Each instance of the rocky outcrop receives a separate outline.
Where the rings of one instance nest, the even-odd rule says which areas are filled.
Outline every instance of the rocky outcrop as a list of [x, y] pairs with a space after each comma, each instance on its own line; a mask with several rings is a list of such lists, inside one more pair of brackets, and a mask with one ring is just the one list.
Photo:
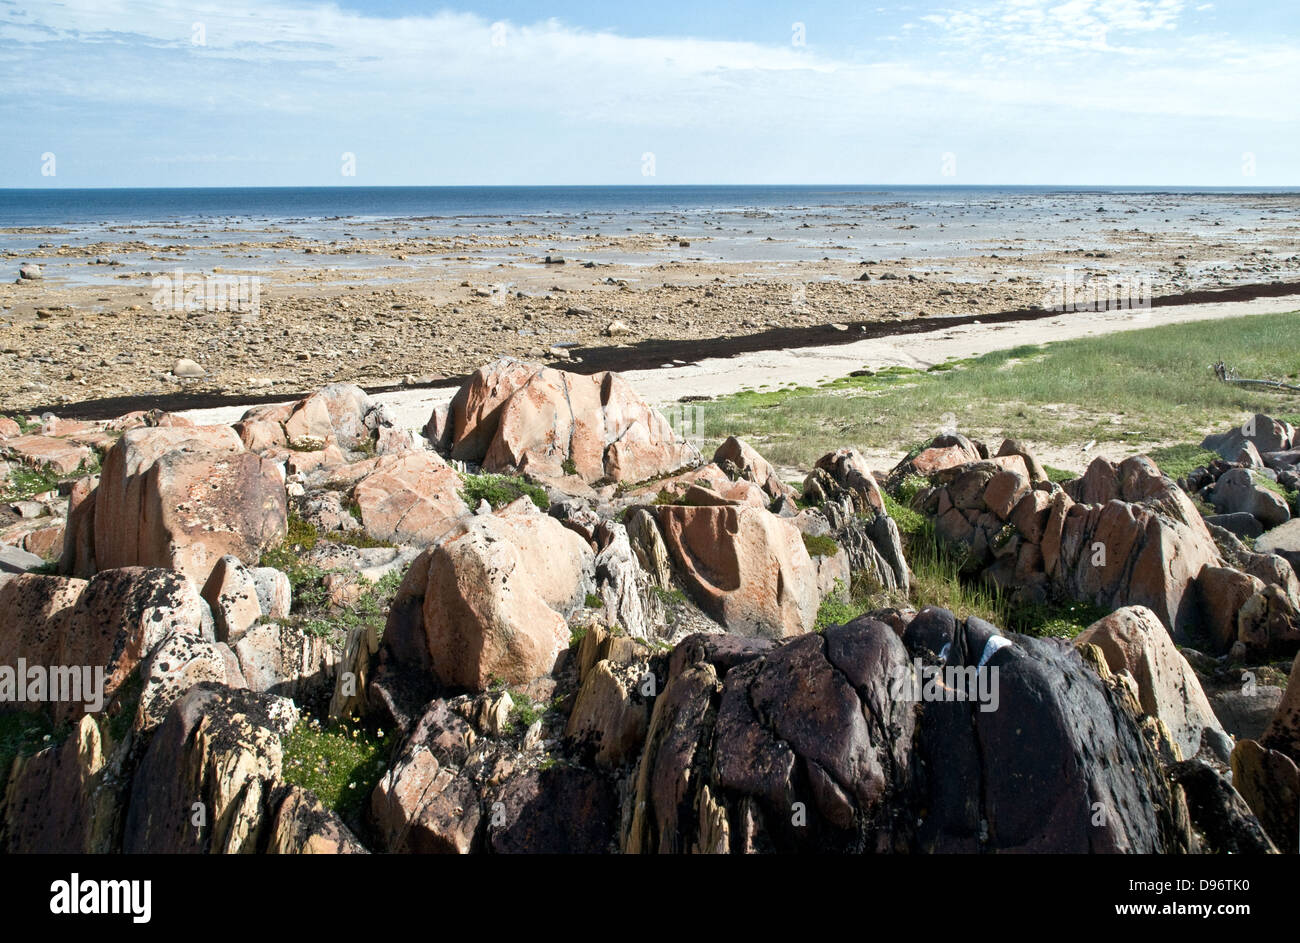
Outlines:
[[1277, 452], [1292, 449], [1295, 439], [1295, 430], [1289, 423], [1258, 413], [1239, 426], [1222, 433], [1211, 434], [1202, 441], [1201, 448], [1218, 454], [1227, 461], [1235, 461], [1244, 447], [1253, 447], [1257, 453]]
[[190, 689], [174, 706], [153, 738], [135, 775], [124, 825], [122, 851], [129, 853], [250, 853], [262, 850], [270, 838], [282, 779], [282, 739], [297, 721], [297, 709], [286, 699], [204, 683]]
[[[359, 386], [335, 382], [293, 403], [275, 404], [254, 407], [246, 411], [235, 427], [251, 452], [291, 445], [296, 446], [332, 444], [342, 449], [353, 449], [370, 439], [380, 420], [380, 410]], [[385, 417], [386, 424], [391, 425], [391, 418]]]
[[[655, 706], [634, 785], [622, 847], [628, 852], [749, 851], [1182, 851], [1192, 842], [1179, 796], [1170, 790], [1121, 690], [1104, 684], [1066, 645], [1001, 634], [975, 619], [960, 623], [944, 610], [924, 610], [910, 623], [902, 639], [887, 625], [868, 618], [737, 657], [696, 642], [678, 658]], [[916, 657], [931, 667], [966, 669], [977, 690], [980, 672], [1000, 672], [983, 675], [986, 693], [997, 692], [997, 709], [981, 710], [975, 699], [956, 700], [932, 683], [930, 697], [904, 698]]]
[[1202, 737], [1207, 737], [1210, 750], [1226, 763], [1232, 748], [1231, 740], [1218, 721], [1193, 670], [1174, 644], [1166, 629], [1150, 610], [1140, 606], [1119, 609], [1095, 623], [1075, 638], [1076, 647], [1097, 646], [1113, 674], [1127, 673], [1135, 682], [1141, 707], [1144, 713], [1159, 720], [1167, 729], [1180, 752], [1179, 759], [1191, 759], [1201, 750]]
[[1297, 837], [1300, 821], [1300, 772], [1293, 758], [1281, 751], [1267, 748], [1255, 741], [1247, 739], [1237, 742], [1231, 757], [1232, 782], [1235, 788], [1244, 799], [1278, 849], [1287, 855], [1299, 851]]
[[[0, 666], [26, 665], [60, 669], [61, 683], [76, 695], [52, 701], [48, 696], [22, 705], [31, 711], [48, 707], [55, 721], [77, 721], [102, 695], [98, 709], [119, 710], [113, 699], [139, 666], [164, 640], [173, 635], [209, 641], [213, 638], [211, 616], [191, 583], [174, 572], [155, 569], [127, 568], [101, 572], [88, 581], [64, 577], [27, 575], [0, 577], [0, 623], [6, 628], [0, 635]], [[102, 671], [102, 690], [96, 672]]]
[[306, 633], [296, 626], [276, 623], [261, 623], [250, 628], [231, 643], [247, 687], [256, 692], [264, 692], [293, 699], [296, 703], [310, 703], [333, 691], [340, 655], [327, 639]]
[[202, 586], [219, 558], [229, 553], [247, 564], [256, 564], [260, 551], [285, 535], [287, 523], [287, 502], [282, 472], [274, 462], [243, 450], [243, 443], [229, 426], [140, 428], [127, 431], [107, 453], [98, 485], [84, 501], [89, 506], [67, 530], [60, 571], [85, 577], [99, 570], [131, 566], [149, 566], [176, 569]]
[[0, 456], [14, 459], [28, 465], [47, 468], [63, 476], [72, 475], [89, 462], [94, 451], [85, 445], [60, 437], [36, 434], [0, 438]]
[[613, 372], [586, 376], [504, 359], [479, 369], [454, 397], [450, 407], [449, 440], [451, 457], [480, 464], [488, 471], [526, 474], [555, 481], [573, 474], [585, 482], [636, 482], [658, 477], [699, 461], [695, 448], [678, 441], [668, 423]]
[[1207, 568], [1224, 566], [1224, 560], [1200, 515], [1185, 494], [1146, 457], [1130, 458], [1117, 467], [1104, 459], [1095, 459], [1085, 475], [1059, 488], [1046, 481], [1031, 485], [1022, 457], [1014, 456], [948, 467], [933, 475], [930, 488], [916, 495], [916, 506], [935, 518], [936, 533], [945, 540], [966, 548], [970, 566], [1018, 599], [1039, 604], [1054, 598], [1086, 600], [1107, 609], [1137, 604], [1149, 608], [1177, 639], [1186, 640], [1192, 632], [1211, 635], [1235, 634], [1235, 612], [1231, 629], [1209, 624], [1199, 603], [1196, 581]]
[[821, 600], [816, 571], [797, 527], [761, 508], [734, 505], [698, 506], [659, 505], [655, 510], [670, 555], [687, 590], [704, 611], [733, 633], [779, 638], [811, 630]]
[[73, 732], [63, 743], [15, 760], [7, 775], [6, 789], [0, 799], [0, 849], [9, 854], [100, 854], [114, 851], [115, 832], [121, 818], [119, 789], [115, 784], [98, 724], [88, 715], [82, 715]]
[[755, 450], [741, 439], [733, 436], [726, 439], [715, 451], [712, 462], [733, 479], [743, 479], [759, 486], [771, 502], [783, 497], [794, 500], [796, 496], [795, 490], [781, 479], [773, 467]]
[[333, 813], [326, 809], [314, 795], [294, 785], [288, 789], [269, 826], [270, 835], [266, 850], [267, 854], [365, 854], [366, 850], [341, 820]]

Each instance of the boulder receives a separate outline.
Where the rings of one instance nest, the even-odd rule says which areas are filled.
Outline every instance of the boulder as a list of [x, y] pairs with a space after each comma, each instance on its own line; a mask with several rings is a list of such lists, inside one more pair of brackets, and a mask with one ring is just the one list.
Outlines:
[[661, 589], [669, 589], [672, 584], [672, 570], [668, 550], [654, 514], [648, 508], [632, 508], [626, 518], [625, 525], [630, 545], [641, 567], [655, 586]]
[[928, 478], [939, 471], [980, 461], [987, 456], [987, 449], [982, 450], [979, 444], [959, 434], [937, 436], [930, 445], [913, 456], [907, 457], [892, 469], [887, 478], [887, 485], [891, 490], [910, 477]]
[[1250, 444], [1260, 453], [1283, 451], [1291, 448], [1294, 440], [1294, 430], [1289, 423], [1274, 419], [1262, 413], [1253, 416], [1240, 426], [1221, 433], [1211, 434], [1202, 441], [1201, 448], [1218, 454], [1227, 461], [1235, 461], [1243, 446]]
[[365, 854], [366, 850], [342, 821], [332, 812], [326, 809], [314, 795], [296, 786], [291, 786], [275, 813], [269, 826], [270, 835], [266, 854]]
[[1294, 519], [1268, 530], [1255, 540], [1255, 549], [1261, 553], [1276, 554], [1290, 563], [1293, 569], [1300, 565], [1300, 519]]
[[760, 486], [745, 478], [733, 479], [717, 464], [711, 463], [656, 481], [631, 493], [633, 497], [653, 497], [660, 503], [707, 505], [734, 504], [765, 508], [771, 503], [770, 497]]
[[176, 569], [203, 586], [219, 558], [229, 553], [247, 564], [256, 563], [262, 549], [283, 538], [287, 528], [287, 501], [282, 474], [276, 463], [247, 452], [233, 429], [227, 426], [142, 428], [127, 431], [108, 452], [93, 499], [93, 513], [78, 517], [76, 531], [70, 523], [60, 570], [85, 577], [98, 570], [129, 566], [152, 566]]
[[781, 480], [774, 468], [755, 450], [741, 439], [731, 435], [714, 452], [713, 463], [736, 478], [742, 478], [759, 486], [772, 502], [783, 495], [793, 500], [797, 495], [794, 489]]
[[520, 685], [551, 671], [560, 652], [568, 646], [569, 630], [564, 615], [583, 602], [592, 585], [594, 561], [591, 549], [578, 535], [539, 511], [525, 497], [496, 513], [469, 517], [413, 564], [391, 608], [386, 633], [410, 645], [399, 652], [408, 663], [427, 658], [428, 669], [444, 684], [478, 691], [485, 689], [493, 678]]
[[1277, 848], [1284, 854], [1295, 854], [1298, 850], [1297, 832], [1300, 825], [1300, 772], [1292, 758], [1280, 751], [1266, 748], [1256, 741], [1244, 739], [1237, 742], [1231, 757], [1232, 782], [1235, 788], [1245, 801]]
[[[780, 643], [765, 651], [712, 661], [714, 648], [693, 638], [678, 644], [666, 685], [655, 703], [628, 805], [621, 848], [626, 852], [773, 852], [996, 851], [1046, 852], [1187, 851], [1194, 842], [1180, 801], [1171, 790], [1123, 692], [1086, 667], [1081, 657], [1062, 642], [1003, 635], [980, 620], [959, 621], [949, 612], [928, 609], [913, 620], [902, 640], [891, 627], [870, 617]], [[915, 662], [959, 671], [972, 695], [983, 671], [986, 695], [995, 690], [1000, 703], [953, 697], [938, 686], [927, 697]], [[936, 645], [947, 657], [936, 665]]]
[[860, 513], [884, 513], [885, 507], [882, 491], [865, 459], [856, 449], [842, 448], [818, 458], [813, 472], [804, 482], [804, 497], [815, 500], [820, 504], [828, 497], [836, 497], [835, 493], [827, 494], [824, 485], [820, 489], [823, 493], [818, 495], [812, 485], [817, 480], [817, 470], [825, 472], [837, 488], [832, 491], [840, 489], [852, 495], [853, 511]]
[[0, 801], [0, 849], [9, 854], [104, 854], [113, 851], [116, 828], [120, 821], [120, 791], [115, 783], [98, 724], [90, 715], [82, 715], [71, 734], [61, 743], [28, 756], [16, 758], [7, 773], [6, 787]]
[[91, 459], [94, 453], [92, 449], [67, 439], [37, 434], [29, 434], [4, 439], [0, 449], [0, 454], [6, 454], [28, 465], [48, 468], [62, 477], [72, 475]]
[[200, 594], [212, 610], [217, 641], [226, 642], [240, 635], [261, 619], [264, 614], [257, 584], [251, 569], [244, 566], [235, 556], [226, 555], [218, 560]]
[[449, 531], [459, 519], [471, 511], [459, 494], [464, 485], [458, 473], [432, 450], [381, 456], [369, 474], [358, 482], [353, 490], [353, 498], [360, 510], [362, 527], [374, 538], [403, 544], [428, 545]]
[[816, 571], [798, 530], [787, 521], [758, 508], [742, 506], [690, 507], [663, 505], [656, 508], [668, 551], [681, 573], [686, 588], [703, 610], [733, 633], [778, 638], [811, 630], [820, 601]]
[[[0, 580], [0, 622], [7, 630], [0, 634], [0, 665], [16, 666], [20, 657], [30, 666], [70, 669], [78, 676], [79, 696], [54, 701], [50, 708], [55, 721], [76, 720], [93, 707], [98, 692], [102, 709], [116, 710], [115, 697], [143, 660], [171, 633], [211, 640], [211, 617], [192, 583], [172, 571], [129, 568], [101, 572], [89, 581], [51, 576], [16, 575]], [[89, 685], [97, 687], [93, 674], [98, 668], [103, 670], [103, 688], [97, 692], [86, 687], [85, 671], [92, 672]], [[28, 709], [40, 709], [44, 704], [28, 702]]]
[[1260, 521], [1264, 528], [1273, 528], [1290, 520], [1290, 511], [1287, 503], [1283, 497], [1257, 483], [1248, 470], [1243, 468], [1234, 468], [1226, 472], [1218, 478], [1210, 495], [1210, 501], [1221, 514], [1248, 513]]
[[252, 419], [236, 422], [233, 427], [248, 451], [260, 453], [270, 450], [287, 448], [288, 440], [283, 427], [279, 422]]
[[1223, 728], [1237, 740], [1246, 739], [1261, 740], [1282, 699], [1283, 689], [1274, 685], [1254, 684], [1243, 684], [1240, 689], [1234, 688], [1221, 689], [1210, 696], [1210, 703]]
[[627, 529], [621, 524], [615, 522], [605, 525], [611, 533], [604, 547], [595, 557], [595, 577], [597, 592], [603, 603], [603, 616], [607, 624], [620, 626], [631, 636], [645, 638], [652, 635], [661, 609], [653, 592], [654, 580], [641, 567], [629, 541]]
[[1020, 440], [1012, 439], [1005, 439], [996, 453], [996, 457], [1019, 456], [1024, 460], [1030, 483], [1035, 484], [1047, 482], [1049, 478], [1044, 468], [1032, 452]]
[[622, 663], [608, 659], [599, 660], [585, 672], [565, 729], [566, 737], [581, 747], [590, 749], [595, 765], [608, 768], [623, 766], [637, 758], [648, 727], [653, 697], [647, 697], [642, 688], [646, 681], [647, 661], [643, 658]]
[[1265, 584], [1257, 578], [1232, 567], [1207, 566], [1201, 571], [1196, 584], [1211, 644], [1211, 650], [1216, 654], [1227, 653], [1238, 639], [1239, 626], [1238, 615], [1248, 600], [1257, 593], [1264, 591]]
[[1211, 748], [1226, 762], [1231, 749], [1231, 741], [1217, 719], [1193, 670], [1174, 644], [1164, 626], [1148, 608], [1131, 605], [1106, 615], [1075, 638], [1075, 646], [1095, 645], [1100, 649], [1111, 671], [1117, 674], [1125, 671], [1135, 680], [1142, 710], [1163, 723], [1180, 751], [1182, 759], [1190, 759], [1199, 751], [1203, 734], [1209, 732]]
[[1218, 854], [1275, 854], [1277, 849], [1250, 808], [1228, 779], [1217, 768], [1198, 758], [1174, 764], [1170, 772], [1170, 779], [1180, 786], [1186, 798], [1190, 815], [1208, 846], [1202, 851]]
[[1224, 514], [1210, 515], [1205, 518], [1207, 525], [1211, 524], [1221, 527], [1239, 537], [1257, 537], [1264, 532], [1264, 527], [1252, 513], [1244, 512], [1236, 512]]
[[46, 560], [37, 554], [12, 545], [0, 544], [0, 574], [17, 574], [26, 573], [44, 565]]
[[480, 463], [489, 472], [525, 473], [555, 481], [574, 473], [588, 484], [607, 481], [633, 483], [660, 476], [698, 462], [698, 452], [691, 446], [678, 441], [667, 421], [640, 398], [617, 373], [602, 373], [586, 376], [506, 359], [481, 367], [458, 392], [451, 403], [451, 454], [456, 459]]
[[1296, 658], [1293, 663], [1285, 690], [1263, 734], [1259, 739], [1264, 747], [1281, 751], [1300, 763], [1300, 658]]
[[248, 689], [290, 698], [299, 703], [310, 701], [332, 691], [340, 656], [327, 639], [305, 633], [295, 626], [273, 623], [254, 625], [231, 643]]
[[598, 854], [617, 851], [614, 838], [619, 818], [619, 804], [613, 784], [596, 772], [578, 767], [557, 766], [527, 771], [508, 779], [493, 797], [494, 816], [487, 822], [487, 843], [493, 854]]
[[229, 646], [222, 642], [212, 642], [190, 633], [174, 631], [168, 634], [151, 652], [140, 668], [140, 698], [133, 725], [137, 731], [151, 731], [163, 721], [171, 707], [185, 692], [200, 682], [212, 682], [232, 689], [247, 687], [239, 662]]

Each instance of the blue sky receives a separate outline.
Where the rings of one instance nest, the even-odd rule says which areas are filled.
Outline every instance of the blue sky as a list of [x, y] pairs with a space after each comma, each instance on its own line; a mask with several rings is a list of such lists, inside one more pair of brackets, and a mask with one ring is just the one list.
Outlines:
[[318, 3], [313, 0], [80, 0], [0, 1], [0, 183], [2, 187], [468, 184], [906, 183], [1284, 186], [1300, 184], [1300, 14], [1297, 0], [915, 0], [907, 3], [816, 0], [747, 3], [667, 0], [628, 3], [522, 2], [434, 4], [387, 0]]

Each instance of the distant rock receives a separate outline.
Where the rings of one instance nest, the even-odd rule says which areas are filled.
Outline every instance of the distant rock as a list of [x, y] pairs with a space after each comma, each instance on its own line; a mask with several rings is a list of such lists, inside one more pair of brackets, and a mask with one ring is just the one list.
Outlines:
[[194, 360], [182, 358], [175, 361], [172, 372], [175, 377], [186, 379], [194, 379], [206, 376], [206, 370]]

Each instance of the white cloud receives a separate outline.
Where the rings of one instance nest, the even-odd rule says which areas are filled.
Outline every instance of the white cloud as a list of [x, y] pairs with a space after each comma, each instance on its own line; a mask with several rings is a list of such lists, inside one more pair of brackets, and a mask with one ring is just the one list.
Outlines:
[[[1186, 34], [1183, 0], [979, 0], [961, 7], [918, 10], [886, 60], [866, 62], [820, 54], [812, 47], [676, 37], [635, 37], [577, 28], [556, 20], [506, 24], [502, 33], [486, 18], [450, 11], [391, 19], [299, 1], [62, 0], [24, 9], [0, 1], [0, 81], [9, 103], [32, 100], [50, 106], [42, 130], [63, 132], [81, 116], [154, 124], [158, 141], [172, 141], [186, 120], [222, 130], [235, 154], [267, 139], [267, 122], [333, 149], [331, 133], [349, 123], [344, 140], [354, 141], [359, 126], [388, 141], [397, 136], [449, 144], [527, 123], [562, 141], [569, 133], [625, 134], [639, 156], [641, 135], [660, 141], [679, 133], [692, 143], [771, 137], [775, 141], [879, 141], [896, 147], [902, 139], [955, 135], [957, 125], [988, 133], [1033, 135], [1039, 126], [1101, 126], [1112, 117], [1120, 129], [1154, 118], [1259, 121], [1284, 129], [1300, 118], [1300, 102], [1277, 91], [1300, 86], [1300, 48]], [[196, 132], [161, 162], [206, 163], [219, 158], [214, 140]], [[201, 24], [204, 45], [194, 46], [195, 24]]]

